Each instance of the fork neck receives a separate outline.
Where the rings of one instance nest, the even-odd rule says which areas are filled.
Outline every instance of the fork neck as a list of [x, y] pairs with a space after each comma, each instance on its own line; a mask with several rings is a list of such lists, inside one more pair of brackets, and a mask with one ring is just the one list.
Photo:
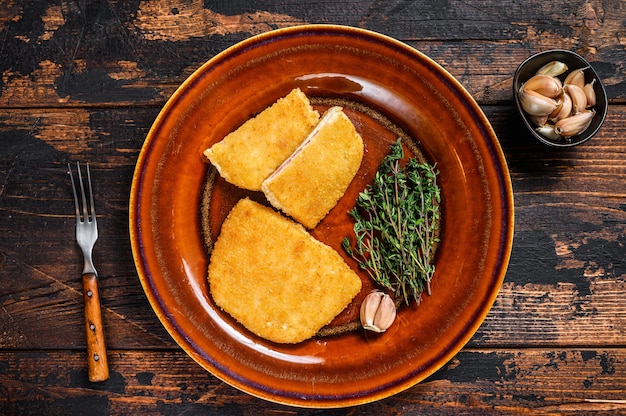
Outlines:
[[89, 274], [93, 274], [97, 277], [98, 275], [96, 270], [90, 257], [91, 256], [84, 256], [84, 265], [82, 275]]

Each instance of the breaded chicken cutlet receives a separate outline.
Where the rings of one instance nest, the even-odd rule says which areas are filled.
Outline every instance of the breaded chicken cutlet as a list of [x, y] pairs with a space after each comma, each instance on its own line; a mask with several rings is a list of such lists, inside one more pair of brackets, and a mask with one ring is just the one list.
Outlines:
[[294, 152], [319, 121], [319, 113], [313, 109], [307, 97], [301, 90], [296, 88], [273, 104], [210, 147], [203, 153], [217, 169], [222, 177], [227, 181], [241, 188], [256, 191], [260, 190], [261, 183]]
[[363, 140], [341, 107], [331, 107], [323, 116], [317, 125], [297, 149], [262, 183], [261, 188], [270, 203], [311, 230], [325, 217], [343, 195], [360, 167], [364, 152]]
[[270, 208], [246, 198], [238, 202], [225, 220], [213, 249], [208, 270], [208, 277], [211, 294], [216, 304], [254, 334], [276, 343], [298, 343], [313, 336], [349, 305], [361, 289], [362, 283], [359, 276], [349, 267], [335, 250], [315, 239], [300, 225]]

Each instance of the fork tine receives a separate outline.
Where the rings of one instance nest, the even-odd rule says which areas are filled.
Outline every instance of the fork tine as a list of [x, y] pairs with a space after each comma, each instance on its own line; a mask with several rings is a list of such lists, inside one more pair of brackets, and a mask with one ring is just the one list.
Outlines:
[[77, 162], [78, 178], [81, 196], [82, 208], [83, 221], [84, 221], [88, 222], [89, 220], [87, 203], [84, 184], [81, 171], [79, 162]]
[[91, 221], [95, 222], [96, 220], [96, 214], [94, 201], [90, 173], [89, 164], [87, 163], [86, 165], [87, 175], [89, 194], [90, 213], [91, 217]]
[[75, 214], [78, 222], [79, 220], [80, 222], [80, 211], [77, 192], [76, 191], [76, 185], [72, 171], [72, 169], [70, 163], [68, 163], [68, 173], [70, 177], [72, 185], [73, 197], [74, 195]]

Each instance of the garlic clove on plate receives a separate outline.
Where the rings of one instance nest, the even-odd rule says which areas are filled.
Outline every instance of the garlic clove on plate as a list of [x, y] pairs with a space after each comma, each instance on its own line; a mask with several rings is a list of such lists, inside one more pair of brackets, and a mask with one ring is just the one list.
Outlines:
[[390, 327], [394, 321], [396, 316], [396, 307], [394, 301], [388, 294], [378, 291], [374, 291], [367, 295], [361, 304], [360, 313], [360, 319], [364, 329], [373, 331], [379, 333], [385, 332]]

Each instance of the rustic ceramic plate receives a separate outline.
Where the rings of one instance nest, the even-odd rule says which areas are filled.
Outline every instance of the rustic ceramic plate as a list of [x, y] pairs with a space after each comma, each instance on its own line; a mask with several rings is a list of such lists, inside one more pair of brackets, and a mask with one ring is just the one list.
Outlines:
[[[431, 375], [455, 355], [474, 334], [494, 302], [508, 265], [513, 233], [513, 198], [506, 162], [491, 126], [473, 99], [454, 78], [429, 58], [400, 42], [370, 31], [336, 26], [318, 25], [288, 28], [262, 34], [235, 45], [207, 62], [181, 85], [158, 116], [142, 148], [133, 179], [130, 203], [130, 233], [136, 266], [144, 290], [159, 319], [182, 348], [205, 369], [226, 382], [254, 396], [289, 405], [311, 407], [341, 407], [374, 401], [398, 393]], [[206, 240], [218, 235], [221, 222], [237, 199], [247, 194], [218, 179], [206, 179], [209, 166], [203, 159], [202, 151], [295, 87], [302, 88], [320, 110], [339, 102], [363, 136], [367, 150], [362, 167], [344, 198], [311, 234], [339, 250], [340, 238], [350, 233], [353, 225], [345, 211], [353, 205], [356, 194], [368, 184], [392, 141], [404, 136], [407, 152], [437, 163], [442, 194], [442, 224], [431, 296], [424, 296], [421, 306], [402, 309], [394, 326], [380, 337], [358, 330], [336, 336], [318, 337], [296, 345], [277, 345], [253, 336], [214, 305], [208, 289]], [[333, 325], [354, 319], [358, 299]]]

